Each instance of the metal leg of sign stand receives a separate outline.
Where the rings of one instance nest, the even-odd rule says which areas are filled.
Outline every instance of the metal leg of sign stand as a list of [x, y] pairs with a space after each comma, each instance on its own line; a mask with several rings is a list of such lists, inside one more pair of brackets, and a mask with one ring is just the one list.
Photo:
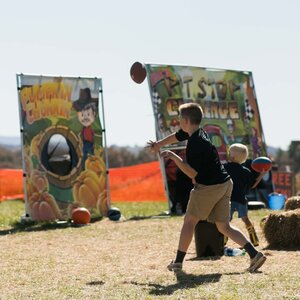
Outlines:
[[102, 83], [102, 79], [100, 79], [100, 84], [101, 88], [99, 89], [99, 93], [101, 97], [101, 101], [102, 117], [103, 128], [102, 129], [104, 143], [105, 155], [105, 159], [107, 180], [107, 193], [108, 205], [108, 209], [112, 208], [111, 207], [110, 189], [109, 178], [109, 169], [108, 171], [109, 165], [108, 157], [107, 142], [106, 138], [105, 121], [104, 105], [103, 92]]
[[23, 134], [24, 134], [22, 125], [22, 117], [21, 112], [22, 110], [20, 98], [21, 78], [22, 74], [17, 74], [17, 90], [18, 94], [19, 110], [19, 115], [21, 128], [20, 130], [21, 146], [22, 162], [23, 176], [24, 194], [25, 210], [25, 214], [20, 217], [20, 222], [21, 224], [25, 224], [30, 222], [32, 221], [28, 212], [28, 201], [26, 185], [26, 178], [25, 161], [24, 157], [23, 140]]

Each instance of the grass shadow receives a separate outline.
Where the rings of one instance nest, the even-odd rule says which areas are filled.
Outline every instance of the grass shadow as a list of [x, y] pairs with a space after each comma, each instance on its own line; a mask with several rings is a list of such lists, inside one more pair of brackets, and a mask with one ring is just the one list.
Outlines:
[[269, 250], [284, 251], [299, 251], [300, 249], [300, 245], [283, 246], [281, 245], [269, 245], [263, 248], [265, 250]]
[[188, 289], [197, 287], [197, 286], [209, 283], [215, 283], [219, 281], [222, 275], [221, 273], [204, 274], [198, 275], [188, 274], [183, 271], [174, 273], [176, 277], [177, 281], [176, 283], [169, 285], [165, 285], [154, 283], [142, 283], [134, 282], [132, 281], [128, 283], [141, 286], [147, 286], [151, 288], [148, 294], [158, 296], [167, 295], [171, 295], [178, 290], [184, 289]]
[[168, 214], [170, 213], [163, 212], [161, 213], [156, 215], [142, 216], [133, 216], [129, 218], [127, 218], [123, 221], [135, 221], [139, 220], [154, 219], [160, 219], [169, 218], [173, 215]]
[[213, 261], [220, 260], [222, 256], [208, 256], [204, 257], [194, 257], [186, 260], [193, 261], [199, 261], [208, 260]]
[[101, 280], [99, 281], [92, 281], [87, 283], [88, 286], [100, 286], [105, 284], [105, 282]]
[[[70, 220], [68, 221], [46, 222], [27, 221], [26, 223], [17, 222], [13, 224], [11, 228], [3, 230], [0, 230], [0, 236], [3, 236], [11, 234], [15, 234], [21, 232], [32, 232], [39, 231], [54, 230], [63, 229], [71, 227], [78, 227], [89, 226], [87, 225], [77, 225], [73, 224]], [[94, 223], [102, 219], [102, 217], [92, 217], [90, 223]]]

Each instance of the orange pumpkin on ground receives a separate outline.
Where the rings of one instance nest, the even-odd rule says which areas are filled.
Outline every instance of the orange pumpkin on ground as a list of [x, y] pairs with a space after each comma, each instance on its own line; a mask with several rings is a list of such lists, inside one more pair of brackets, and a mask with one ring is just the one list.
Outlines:
[[81, 207], [74, 209], [72, 212], [72, 219], [74, 223], [75, 224], [80, 225], [84, 225], [90, 223], [91, 217], [89, 210], [83, 207]]

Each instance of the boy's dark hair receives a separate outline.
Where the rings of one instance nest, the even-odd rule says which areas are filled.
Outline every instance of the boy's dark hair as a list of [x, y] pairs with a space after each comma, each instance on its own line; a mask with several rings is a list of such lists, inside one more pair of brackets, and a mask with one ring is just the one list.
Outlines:
[[191, 124], [195, 124], [198, 125], [201, 123], [203, 115], [203, 111], [200, 105], [196, 103], [186, 103], [179, 106], [179, 111], [182, 118], [186, 118], [190, 120]]

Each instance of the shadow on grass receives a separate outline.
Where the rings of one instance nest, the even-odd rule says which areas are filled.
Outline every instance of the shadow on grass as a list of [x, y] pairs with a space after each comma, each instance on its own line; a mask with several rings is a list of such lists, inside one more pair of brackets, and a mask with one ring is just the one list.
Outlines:
[[155, 219], [162, 219], [174, 217], [180, 217], [184, 215], [182, 214], [172, 214], [167, 211], [165, 211], [155, 215], [141, 216], [132, 216], [128, 218], [125, 219], [125, 221], [134, 221], [138, 220]]
[[105, 284], [105, 282], [101, 280], [99, 281], [92, 281], [87, 283], [87, 285], [92, 286], [100, 286]]
[[158, 215], [142, 216], [133, 216], [129, 218], [128, 218], [124, 221], [134, 221], [138, 220], [155, 219], [160, 219], [169, 218], [172, 216], [164, 214], [160, 214]]
[[263, 250], [267, 250], [284, 251], [299, 251], [300, 249], [300, 245], [283, 246], [279, 245], [268, 245], [266, 248], [265, 246]]
[[[74, 224], [70, 221], [64, 221], [50, 222], [52, 223], [46, 222], [41, 222], [29, 221], [25, 223], [24, 224], [19, 222], [13, 224], [11, 228], [3, 230], [0, 230], [0, 236], [19, 233], [20, 232], [30, 232], [39, 231], [54, 230], [67, 228], [72, 227], [74, 228], [87, 226], [89, 225], [76, 225]], [[102, 217], [93, 217], [90, 223], [94, 223], [102, 219]]]
[[186, 260], [195, 261], [201, 261], [206, 260], [215, 261], [221, 259], [221, 256], [208, 256], [204, 257], [194, 257]]
[[204, 274], [198, 275], [188, 274], [183, 271], [175, 273], [177, 280], [175, 284], [168, 285], [164, 285], [155, 283], [140, 283], [131, 281], [130, 284], [142, 286], [146, 286], [150, 287], [149, 294], [158, 296], [165, 295], [169, 295], [173, 294], [177, 290], [194, 288], [200, 285], [210, 283], [214, 283], [219, 281], [222, 275], [221, 273]]

